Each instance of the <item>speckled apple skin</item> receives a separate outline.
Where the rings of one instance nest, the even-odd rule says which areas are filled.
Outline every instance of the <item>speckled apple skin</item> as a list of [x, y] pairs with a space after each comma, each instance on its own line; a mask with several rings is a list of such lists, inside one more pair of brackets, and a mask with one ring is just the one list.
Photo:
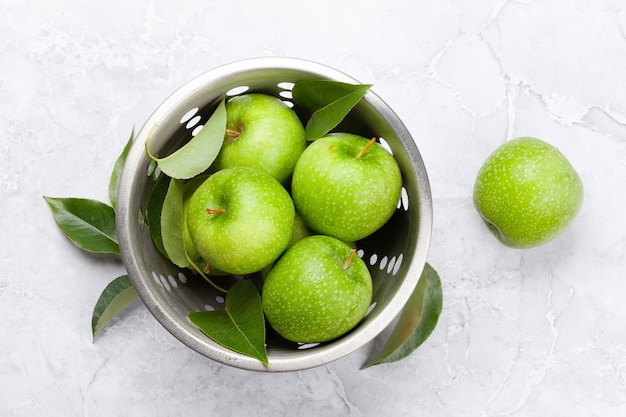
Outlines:
[[315, 141], [304, 151], [295, 167], [292, 180], [292, 196], [298, 211], [312, 229], [320, 233], [332, 236], [344, 241], [356, 241], [368, 236], [385, 224], [396, 210], [402, 187], [402, 179], [401, 172], [393, 156], [377, 142], [359, 158], [355, 157], [367, 144], [370, 140], [347, 132], [328, 135]]
[[262, 297], [264, 312], [270, 324], [277, 332], [288, 340], [304, 343], [324, 342], [337, 338], [352, 329], [362, 320], [370, 305], [372, 297], [372, 282], [370, 274], [364, 262], [355, 253], [348, 267], [344, 269], [352, 248], [346, 243], [325, 235], [313, 235], [300, 240], [283, 255], [271, 269], [264, 283]]
[[227, 136], [214, 164], [217, 169], [239, 166], [244, 166], [260, 169], [266, 172], [282, 183], [288, 180], [300, 155], [304, 151], [306, 144], [306, 139], [304, 127], [294, 111], [276, 97], [263, 94], [250, 93], [235, 97], [228, 101], [226, 105], [227, 119], [227, 129], [241, 131], [241, 135], [233, 140]]
[[[212, 267], [231, 274], [247, 274], [259, 271], [276, 260], [288, 245], [292, 235], [295, 212], [293, 203], [287, 191], [273, 178], [260, 170], [242, 167], [223, 169], [212, 175], [195, 191], [186, 204], [185, 215], [189, 235], [199, 255]], [[207, 214], [207, 209], [217, 210], [224, 207], [225, 213]]]
[[530, 248], [546, 243], [561, 234], [573, 220], [579, 211], [583, 200], [583, 186], [580, 177], [565, 156], [555, 147], [539, 139], [528, 137], [521, 137], [507, 142], [494, 151], [483, 164], [476, 178], [473, 195], [474, 205], [489, 228], [500, 241], [508, 246], [516, 248]]

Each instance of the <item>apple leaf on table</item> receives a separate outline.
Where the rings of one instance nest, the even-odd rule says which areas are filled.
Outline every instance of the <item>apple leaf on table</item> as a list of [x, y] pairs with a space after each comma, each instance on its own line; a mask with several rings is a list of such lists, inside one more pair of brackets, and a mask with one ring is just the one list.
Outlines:
[[43, 197], [52, 211], [55, 222], [68, 239], [78, 247], [86, 251], [96, 253], [105, 253], [120, 254], [117, 237], [115, 219], [115, 211], [111, 206], [96, 200], [80, 198], [65, 198]]
[[181, 179], [188, 179], [200, 174], [211, 166], [218, 154], [222, 146], [226, 129], [226, 118], [225, 99], [222, 99], [219, 105], [209, 119], [198, 133], [187, 143], [175, 152], [164, 158], [158, 158], [149, 153], [148, 148], [148, 141], [146, 141], [146, 150], [151, 159], [155, 160], [160, 170], [172, 178]]
[[[115, 211], [117, 190], [123, 166], [134, 138], [134, 128], [122, 152], [117, 159], [110, 177], [109, 188], [109, 195], [112, 206], [96, 200], [80, 198], [57, 198], [44, 196], [44, 199], [52, 211], [53, 217], [60, 230], [78, 247], [88, 252], [120, 255], [120, 250], [116, 230]], [[94, 308], [92, 315], [92, 335], [94, 339], [109, 322], [122, 311], [133, 303], [138, 300], [138, 296], [128, 276], [123, 274], [108, 284], [101, 294]]]
[[127, 156], [130, 149], [132, 145], [134, 138], [134, 128], [122, 152], [119, 156], [115, 163], [110, 177], [109, 186], [109, 198], [114, 209], [116, 208], [117, 198], [117, 192], [122, 170]]
[[101, 294], [94, 308], [92, 316], [92, 333], [94, 340], [108, 323], [121, 312], [135, 302], [139, 300], [138, 294], [133, 287], [128, 275], [123, 275], [110, 282]]
[[257, 289], [252, 282], [245, 280], [234, 283], [226, 295], [225, 306], [224, 310], [195, 312], [189, 313], [188, 317], [200, 330], [217, 343], [234, 351], [257, 359], [268, 367], [269, 363], [265, 343], [265, 323], [261, 299]]
[[370, 88], [372, 84], [351, 84], [328, 80], [314, 80], [299, 80], [293, 85], [292, 93], [295, 103], [312, 114], [306, 125], [306, 136], [309, 141], [321, 138], [338, 125], [361, 99]]
[[375, 365], [397, 361], [406, 357], [421, 345], [430, 335], [436, 326], [443, 304], [443, 296], [439, 274], [427, 263], [415, 289], [405, 306], [390, 336], [383, 348], [375, 358], [362, 368], [366, 368]]

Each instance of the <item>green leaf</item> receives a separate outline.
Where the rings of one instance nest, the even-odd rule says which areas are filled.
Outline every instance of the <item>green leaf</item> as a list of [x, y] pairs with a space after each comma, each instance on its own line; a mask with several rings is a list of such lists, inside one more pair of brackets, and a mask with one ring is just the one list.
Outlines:
[[158, 158], [158, 154], [154, 156], [154, 159], [151, 159], [148, 165], [147, 172], [147, 176], [152, 177], [155, 181], [159, 176], [157, 170], [156, 171], [157, 165], [156, 158]]
[[413, 293], [404, 308], [389, 338], [379, 354], [368, 364], [363, 368], [375, 365], [397, 361], [409, 355], [427, 339], [435, 328], [442, 310], [443, 296], [440, 279], [437, 273], [430, 265], [426, 264], [423, 272]]
[[[226, 127], [226, 118], [225, 99], [222, 100], [214, 112], [197, 135], [182, 147], [170, 155], [160, 159], [153, 156], [148, 152], [148, 154], [152, 159], [157, 161], [158, 166], [164, 173], [173, 178], [180, 179], [189, 179], [203, 172], [209, 168], [217, 156], [223, 143]], [[146, 143], [146, 150], [148, 150], [148, 143]]]
[[171, 179], [167, 192], [164, 199], [161, 215], [161, 233], [164, 248], [168, 258], [176, 265], [182, 268], [188, 267], [189, 263], [185, 249], [183, 233], [183, 182], [179, 179]]
[[130, 137], [125, 146], [122, 152], [119, 156], [114, 165], [113, 171], [112, 171], [109, 183], [109, 197], [113, 208], [116, 209], [117, 192], [122, 170], [127, 156], [130, 149], [132, 145], [134, 138], [134, 128], [132, 129]]
[[163, 205], [169, 186], [171, 178], [165, 175], [161, 175], [156, 181], [148, 199], [147, 203], [145, 216], [146, 222], [156, 248], [164, 255], [167, 256], [163, 243], [161, 228], [161, 216]]
[[312, 114], [306, 125], [306, 132], [307, 140], [313, 140], [321, 138], [338, 125], [361, 99], [370, 88], [372, 84], [360, 84], [356, 85], [328, 80], [300, 80], [295, 83], [292, 92], [293, 98], [295, 103]]
[[63, 233], [78, 247], [84, 250], [95, 253], [107, 253], [120, 254], [117, 238], [115, 220], [115, 212], [113, 208], [99, 201], [79, 198], [56, 198], [43, 196], [51, 210], [55, 221]]
[[188, 315], [190, 321], [215, 342], [234, 351], [257, 359], [267, 366], [269, 365], [265, 343], [265, 324], [262, 306], [261, 298], [255, 286], [250, 281], [245, 280], [234, 283], [226, 295], [225, 310], [194, 312]]
[[106, 325], [121, 312], [139, 299], [138, 295], [127, 275], [124, 275], [117, 278], [107, 285], [107, 286], [101, 294], [94, 308], [92, 316], [92, 334], [94, 340]]

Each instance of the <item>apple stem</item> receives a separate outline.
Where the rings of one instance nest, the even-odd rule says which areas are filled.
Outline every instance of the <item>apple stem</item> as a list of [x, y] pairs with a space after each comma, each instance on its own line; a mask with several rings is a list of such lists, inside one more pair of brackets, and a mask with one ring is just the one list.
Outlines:
[[206, 208], [206, 213], [210, 215], [215, 214], [220, 214], [225, 213], [226, 210], [224, 208], [214, 209]]
[[227, 141], [232, 142], [239, 138], [240, 134], [241, 136], [241, 132], [240, 130], [232, 129], [226, 129], [225, 134], [226, 132], [226, 136], [225, 137]]
[[360, 159], [365, 153], [376, 141], [376, 137], [373, 137], [364, 147], [356, 156], [357, 159]]
[[349, 256], [343, 267], [344, 270], [347, 270], [351, 264], [354, 258], [356, 251], [355, 249], [351, 249]]

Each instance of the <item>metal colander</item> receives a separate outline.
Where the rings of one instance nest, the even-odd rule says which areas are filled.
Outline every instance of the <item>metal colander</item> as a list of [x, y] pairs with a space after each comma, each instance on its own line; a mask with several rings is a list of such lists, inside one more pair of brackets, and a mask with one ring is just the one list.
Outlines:
[[317, 63], [298, 59], [273, 57], [251, 59], [228, 64], [209, 71], [193, 79], [176, 91], [157, 108], [138, 133], [127, 158], [119, 186], [117, 203], [118, 209], [117, 228], [122, 258], [130, 278], [140, 297], [149, 310], [164, 327], [188, 347], [211, 359], [239, 368], [261, 371], [292, 371], [314, 367], [339, 359], [368, 343], [389, 325], [402, 309], [416, 285], [424, 266], [431, 236], [432, 218], [432, 201], [427, 173], [415, 142], [399, 118], [371, 89], [336, 130], [350, 132], [367, 137], [379, 137], [382, 144], [395, 156], [403, 175], [402, 195], [395, 213], [386, 225], [369, 237], [357, 243], [358, 253], [369, 267], [373, 281], [373, 302], [366, 316], [359, 325], [347, 334], [333, 341], [321, 344], [301, 345], [287, 341], [272, 332], [268, 332], [267, 348], [270, 366], [266, 367], [255, 359], [236, 353], [213, 342], [186, 318], [189, 312], [223, 308], [224, 294], [217, 291], [199, 276], [190, 271], [177, 268], [156, 250], [144, 219], [147, 200], [156, 181], [148, 174], [150, 161], [145, 151], [145, 143], [151, 130], [150, 144], [151, 152], [167, 155], [192, 138], [206, 121], [222, 97], [252, 92], [260, 92], [277, 96], [291, 105], [291, 88], [298, 79], [327, 79], [356, 84], [360, 82], [339, 71]]

